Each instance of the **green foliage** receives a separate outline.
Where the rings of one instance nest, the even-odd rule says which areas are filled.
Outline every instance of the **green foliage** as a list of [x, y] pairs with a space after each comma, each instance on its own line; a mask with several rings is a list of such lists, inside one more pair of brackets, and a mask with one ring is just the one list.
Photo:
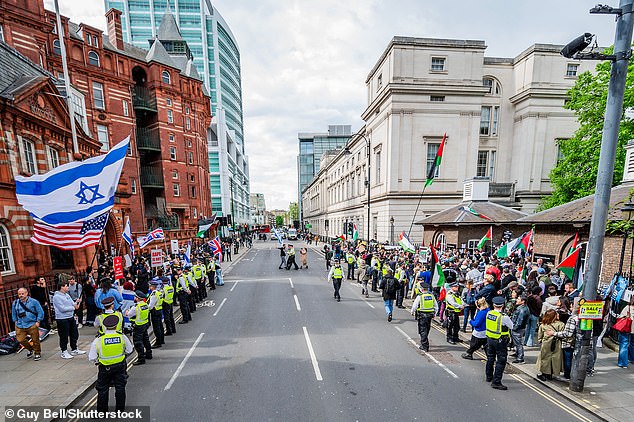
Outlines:
[[299, 216], [298, 202], [291, 202], [289, 205], [289, 209], [288, 213], [291, 221], [298, 220]]
[[[547, 209], [594, 193], [595, 189], [602, 135], [604, 115], [607, 99], [608, 85], [611, 66], [610, 62], [601, 62], [596, 67], [596, 74], [585, 72], [579, 75], [577, 82], [568, 92], [568, 100], [564, 107], [574, 111], [580, 126], [572, 138], [560, 141], [559, 145], [562, 158], [552, 170], [550, 176], [553, 192], [551, 196], [543, 198], [540, 210]], [[621, 182], [625, 159], [624, 147], [629, 139], [634, 139], [634, 121], [623, 116], [621, 120], [613, 181], [613, 186]], [[634, 65], [630, 62], [628, 71], [624, 101], [624, 110], [634, 108]]]
[[284, 217], [280, 215], [277, 215], [275, 219], [275, 223], [276, 227], [282, 227], [284, 224]]

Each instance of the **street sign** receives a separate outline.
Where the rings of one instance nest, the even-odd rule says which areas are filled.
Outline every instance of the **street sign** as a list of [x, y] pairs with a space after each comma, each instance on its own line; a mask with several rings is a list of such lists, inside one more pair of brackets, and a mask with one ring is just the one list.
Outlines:
[[152, 250], [151, 251], [151, 267], [158, 267], [162, 266], [163, 259], [162, 258], [162, 251], [159, 249], [154, 249]]
[[585, 301], [579, 305], [579, 319], [601, 320], [603, 316], [603, 310], [604, 302], [600, 301]]
[[179, 251], [179, 245], [178, 240], [173, 239], [173, 240], [170, 241], [171, 251], [172, 254], [177, 255], [178, 255]]
[[113, 262], [114, 274], [115, 280], [118, 280], [124, 278], [123, 265], [123, 259], [121, 256], [117, 256], [113, 258]]

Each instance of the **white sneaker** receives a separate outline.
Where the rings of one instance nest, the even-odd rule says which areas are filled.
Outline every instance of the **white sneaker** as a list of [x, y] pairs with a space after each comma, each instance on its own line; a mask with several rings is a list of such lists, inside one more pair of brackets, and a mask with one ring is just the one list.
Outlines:
[[81, 350], [77, 349], [75, 350], [73, 350], [69, 353], [73, 356], [81, 355], [86, 354], [86, 351]]
[[78, 324], [77, 328], [78, 326], [78, 329], [81, 329], [83, 326], [83, 324]]
[[61, 353], [61, 358], [66, 359], [71, 359], [74, 357], [66, 350]]

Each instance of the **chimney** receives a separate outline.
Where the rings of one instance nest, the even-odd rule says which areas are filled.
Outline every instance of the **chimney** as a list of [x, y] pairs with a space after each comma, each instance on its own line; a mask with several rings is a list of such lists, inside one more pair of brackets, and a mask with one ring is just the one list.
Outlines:
[[625, 148], [626, 157], [625, 161], [624, 172], [622, 182], [623, 184], [630, 183], [634, 182], [634, 140], [629, 140]]
[[107, 29], [109, 42], [119, 50], [123, 50], [124, 48], [122, 35], [122, 31], [121, 16], [122, 12], [116, 9], [112, 8], [106, 13], [107, 23]]
[[488, 177], [474, 177], [474, 178], [465, 180], [464, 184], [463, 197], [463, 202], [478, 201], [488, 201], [489, 185], [489, 181]]

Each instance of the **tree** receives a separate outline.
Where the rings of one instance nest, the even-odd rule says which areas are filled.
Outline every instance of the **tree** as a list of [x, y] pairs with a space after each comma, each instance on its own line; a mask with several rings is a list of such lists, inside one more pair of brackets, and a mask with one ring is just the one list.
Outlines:
[[[604, 118], [611, 64], [607, 61], [599, 63], [596, 67], [596, 74], [585, 72], [579, 75], [577, 82], [568, 92], [568, 100], [563, 107], [574, 111], [580, 125], [572, 138], [559, 140], [560, 159], [550, 173], [550, 179], [553, 189], [552, 195], [543, 198], [539, 209], [547, 209], [594, 193], [596, 182]], [[613, 182], [613, 186], [621, 182], [625, 159], [624, 146], [634, 135], [634, 120], [625, 113], [621, 119]], [[634, 65], [630, 62], [628, 71], [624, 103], [624, 110], [632, 110], [634, 106]], [[611, 54], [611, 49], [605, 53]]]
[[276, 227], [280, 227], [284, 225], [284, 217], [281, 215], [277, 215], [275, 218], [275, 223]]
[[298, 220], [299, 214], [298, 203], [296, 202], [291, 202], [289, 205], [289, 212], [288, 210], [289, 219], [291, 222], [295, 220]]

